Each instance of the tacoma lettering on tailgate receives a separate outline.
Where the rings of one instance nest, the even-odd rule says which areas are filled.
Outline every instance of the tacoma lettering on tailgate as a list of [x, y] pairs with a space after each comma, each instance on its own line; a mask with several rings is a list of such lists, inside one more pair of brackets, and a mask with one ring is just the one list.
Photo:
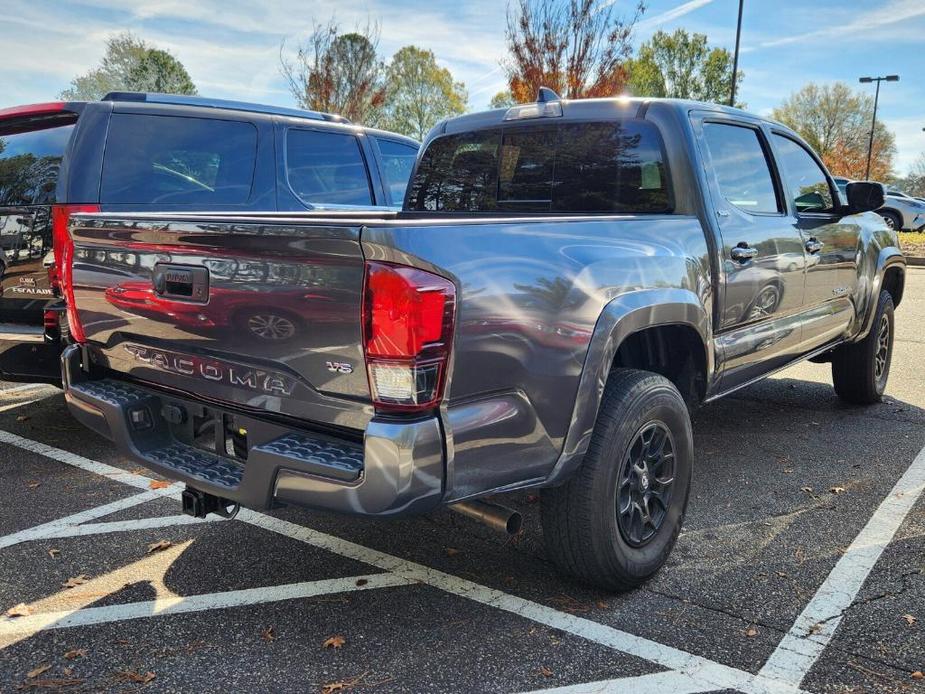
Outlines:
[[123, 347], [135, 360], [163, 371], [220, 383], [235, 387], [243, 387], [257, 392], [275, 395], [292, 395], [296, 380], [282, 374], [225, 362], [213, 359], [203, 359], [196, 356], [147, 347], [129, 343]]

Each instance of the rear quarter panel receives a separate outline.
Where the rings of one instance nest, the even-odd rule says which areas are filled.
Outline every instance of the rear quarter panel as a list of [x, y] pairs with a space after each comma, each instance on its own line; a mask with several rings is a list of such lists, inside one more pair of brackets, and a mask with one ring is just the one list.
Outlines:
[[699, 221], [694, 216], [662, 215], [588, 218], [426, 221], [364, 227], [362, 238], [365, 258], [417, 265], [452, 278], [459, 290], [453, 362], [444, 417], [450, 451], [448, 477], [451, 500], [549, 475], [563, 448], [581, 392], [579, 387], [592, 339], [606, 306], [629, 294], [652, 289], [680, 290], [708, 316], [713, 315], [708, 246]]

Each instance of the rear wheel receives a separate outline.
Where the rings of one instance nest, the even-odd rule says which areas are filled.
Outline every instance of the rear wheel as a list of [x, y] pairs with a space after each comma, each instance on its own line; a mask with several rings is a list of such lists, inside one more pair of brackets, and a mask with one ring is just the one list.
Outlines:
[[867, 336], [859, 342], [838, 348], [833, 354], [832, 361], [833, 384], [839, 397], [847, 402], [855, 404], [872, 404], [880, 401], [885, 390], [891, 362], [895, 321], [892, 297], [887, 291], [881, 291], [873, 324]]
[[643, 583], [664, 564], [678, 536], [688, 501], [693, 458], [690, 418], [684, 400], [673, 384], [662, 376], [639, 370], [616, 369], [608, 380], [589, 449], [580, 468], [565, 485], [542, 491], [541, 515], [547, 553], [561, 571], [580, 580], [608, 590], [628, 590]]

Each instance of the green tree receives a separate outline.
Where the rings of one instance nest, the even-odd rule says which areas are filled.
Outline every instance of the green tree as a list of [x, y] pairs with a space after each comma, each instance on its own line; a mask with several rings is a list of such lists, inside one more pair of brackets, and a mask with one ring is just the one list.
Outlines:
[[[633, 94], [640, 96], [690, 99], [718, 103], [727, 103], [731, 90], [733, 59], [729, 51], [723, 48], [709, 48], [707, 35], [695, 33], [691, 34], [683, 29], [678, 29], [671, 34], [659, 30], [649, 41], [640, 46], [637, 57], [629, 61], [626, 67], [629, 74], [628, 87]], [[742, 81], [745, 75], [739, 70], [738, 83]]]
[[289, 84], [290, 90], [298, 103], [303, 108], [342, 115], [355, 122], [367, 125], [380, 125], [386, 94], [386, 71], [377, 54], [379, 36], [378, 27], [370, 25], [351, 33], [341, 33], [335, 21], [331, 20], [327, 25], [316, 24], [306, 43], [299, 46], [294, 60], [285, 58], [283, 45], [280, 50], [281, 72]]
[[899, 187], [909, 194], [918, 197], [925, 197], [925, 152], [922, 152], [913, 164], [906, 178], [900, 182]]
[[489, 103], [489, 109], [495, 109], [510, 108], [517, 103], [515, 100], [513, 95], [509, 89], [497, 92], [491, 99]]
[[468, 96], [464, 83], [454, 81], [451, 73], [445, 68], [438, 66], [433, 52], [412, 46], [407, 46], [400, 49], [393, 57], [387, 69], [387, 87], [382, 124], [387, 129], [421, 140], [439, 120], [464, 113]]
[[[772, 112], [772, 117], [799, 133], [816, 152], [834, 175], [861, 180], [865, 174], [873, 109], [873, 96], [852, 90], [847, 84], [839, 82], [829, 85], [808, 84], [793, 94]], [[883, 180], [891, 177], [896, 149], [894, 136], [879, 119], [875, 127], [870, 176], [871, 180]]]
[[155, 91], [165, 93], [192, 95], [197, 93], [196, 87], [182, 63], [167, 52], [156, 48], [129, 32], [125, 32], [108, 38], [105, 53], [99, 66], [73, 79], [70, 86], [59, 94], [59, 98], [70, 100], [95, 100], [112, 91]]

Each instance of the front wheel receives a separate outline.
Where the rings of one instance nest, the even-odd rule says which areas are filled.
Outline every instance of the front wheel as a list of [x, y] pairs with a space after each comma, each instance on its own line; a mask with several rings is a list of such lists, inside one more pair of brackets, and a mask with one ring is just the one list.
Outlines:
[[888, 291], [882, 291], [879, 297], [873, 324], [867, 336], [859, 342], [839, 347], [832, 355], [832, 370], [833, 382], [837, 395], [846, 402], [863, 405], [876, 403], [880, 401], [885, 390], [891, 363], [895, 322], [893, 301]]
[[688, 500], [693, 460], [692, 432], [687, 406], [675, 386], [664, 377], [650, 372], [618, 368], [608, 379], [591, 442], [580, 468], [565, 485], [542, 491], [541, 517], [547, 553], [562, 572], [600, 588], [621, 591], [638, 586], [658, 571], [665, 562], [680, 532]]

